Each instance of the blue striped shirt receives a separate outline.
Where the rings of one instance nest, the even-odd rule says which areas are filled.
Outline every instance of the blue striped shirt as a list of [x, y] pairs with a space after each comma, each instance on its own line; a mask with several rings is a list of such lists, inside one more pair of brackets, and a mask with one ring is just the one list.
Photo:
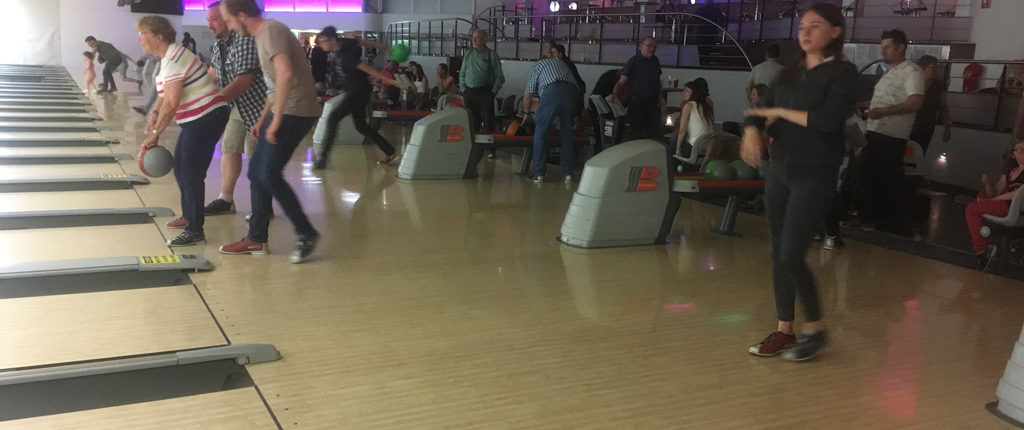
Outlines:
[[576, 82], [571, 70], [563, 60], [555, 58], [545, 58], [537, 62], [532, 68], [526, 84], [525, 91], [543, 98], [543, 92], [546, 87], [557, 82], [565, 82], [577, 87]]

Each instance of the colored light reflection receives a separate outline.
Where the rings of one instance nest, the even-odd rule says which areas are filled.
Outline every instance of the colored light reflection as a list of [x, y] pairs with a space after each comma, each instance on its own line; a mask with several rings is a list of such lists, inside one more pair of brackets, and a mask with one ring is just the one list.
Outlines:
[[[362, 12], [363, 7], [362, 0], [264, 0], [264, 11], [271, 12]], [[206, 10], [207, 6], [215, 0], [183, 0], [185, 10]]]
[[294, 12], [327, 12], [327, 3], [323, 0], [294, 0]]
[[264, 0], [264, 11], [271, 12], [295, 12], [295, 0]]
[[691, 303], [682, 303], [680, 304], [668, 304], [664, 305], [664, 309], [669, 312], [676, 313], [695, 309], [695, 304]]
[[746, 322], [750, 319], [749, 315], [745, 314], [728, 314], [720, 316], [714, 318], [714, 323], [725, 324], [734, 324]]

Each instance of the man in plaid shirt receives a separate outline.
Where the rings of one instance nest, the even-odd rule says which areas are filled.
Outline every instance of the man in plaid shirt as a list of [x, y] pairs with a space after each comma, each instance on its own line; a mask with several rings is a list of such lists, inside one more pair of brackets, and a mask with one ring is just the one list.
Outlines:
[[222, 179], [220, 195], [205, 207], [205, 213], [209, 215], [235, 213], [233, 191], [241, 172], [243, 152], [250, 153], [255, 141], [248, 131], [258, 121], [266, 100], [267, 87], [263, 78], [258, 56], [255, 40], [252, 36], [242, 36], [229, 29], [222, 18], [218, 1], [209, 5], [207, 16], [208, 26], [218, 40], [212, 50], [211, 67], [208, 72], [218, 84], [221, 92], [232, 107], [230, 119], [222, 137], [221, 175]]

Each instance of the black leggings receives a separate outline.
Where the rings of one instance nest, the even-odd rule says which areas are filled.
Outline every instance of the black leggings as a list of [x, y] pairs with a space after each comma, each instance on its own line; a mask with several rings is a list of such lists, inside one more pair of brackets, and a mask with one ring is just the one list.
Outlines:
[[799, 296], [807, 321], [816, 321], [822, 318], [818, 293], [813, 275], [805, 260], [811, 242], [835, 195], [837, 171], [836, 167], [786, 168], [773, 165], [768, 168], [765, 199], [767, 217], [770, 229], [773, 282], [778, 321], [792, 322], [795, 318], [795, 301]]
[[360, 134], [374, 142], [385, 155], [390, 156], [396, 153], [395, 148], [373, 128], [366, 122], [366, 109], [370, 98], [369, 94], [346, 93], [338, 106], [327, 116], [326, 133], [322, 142], [323, 148], [322, 158], [326, 159], [333, 145], [338, 123], [347, 116], [351, 115], [356, 129]]

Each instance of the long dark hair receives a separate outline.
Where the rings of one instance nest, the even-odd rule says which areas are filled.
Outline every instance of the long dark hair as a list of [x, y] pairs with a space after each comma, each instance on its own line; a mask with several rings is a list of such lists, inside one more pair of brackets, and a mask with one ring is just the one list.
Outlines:
[[[408, 67], [413, 81], [421, 81], [427, 78], [426, 77], [422, 67], [418, 62], [410, 61]], [[415, 67], [415, 69], [412, 68]]]
[[[832, 26], [841, 28], [840, 34], [824, 47], [823, 54], [825, 58], [833, 57], [837, 60], [844, 60], [843, 50], [846, 26], [845, 19], [841, 10], [838, 6], [827, 3], [815, 3], [802, 12], [801, 17], [810, 12], [817, 14]], [[780, 75], [780, 81], [790, 83], [794, 83], [806, 68], [806, 52], [801, 51], [799, 60], [785, 68]]]
[[[707, 100], [709, 97], [708, 87], [696, 81], [691, 81], [684, 84], [684, 87], [691, 90], [691, 94], [688, 100], [696, 103], [699, 112], [709, 124], [714, 124], [714, 112]], [[686, 126], [680, 123], [680, 127], [684, 127]]]

